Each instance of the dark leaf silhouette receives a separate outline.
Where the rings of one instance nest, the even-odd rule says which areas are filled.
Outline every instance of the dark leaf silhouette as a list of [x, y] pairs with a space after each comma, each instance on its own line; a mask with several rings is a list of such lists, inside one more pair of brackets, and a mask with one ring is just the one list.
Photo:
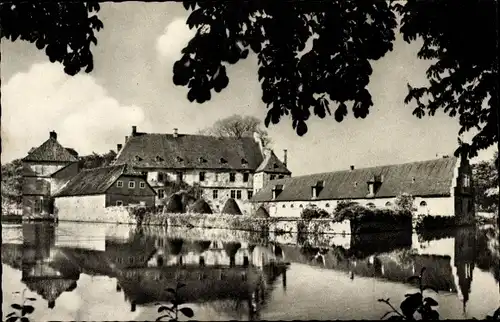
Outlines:
[[404, 315], [408, 318], [413, 318], [413, 316], [416, 311], [421, 304], [422, 300], [422, 296], [420, 293], [416, 293], [409, 296], [401, 303], [400, 307]]
[[424, 300], [425, 304], [432, 306], [438, 306], [438, 305], [437, 301], [432, 298], [428, 297], [427, 296]]
[[26, 317], [22, 317], [20, 318], [21, 322], [30, 322], [30, 320]]
[[22, 306], [18, 304], [12, 304], [11, 307], [17, 310], [21, 310], [22, 308]]
[[172, 308], [165, 306], [160, 306], [158, 309], [158, 313], [165, 312], [163, 311], [168, 311], [172, 312], [173, 310]]
[[5, 320], [8, 322], [13, 322], [18, 320], [18, 317], [16, 316], [12, 316], [8, 318]]
[[12, 2], [5, 2], [0, 4], [1, 37], [15, 41], [19, 39], [33, 43], [39, 51], [43, 49], [51, 62], [60, 62], [64, 67], [64, 71], [70, 75], [75, 75], [83, 68], [87, 73], [93, 70], [93, 55], [91, 51], [91, 43], [98, 43], [95, 34], [104, 26], [95, 13], [100, 10], [97, 2], [43, 2], [16, 2], [13, 6]]
[[23, 316], [27, 314], [30, 314], [34, 312], [34, 307], [30, 305], [27, 305], [23, 306], [22, 310], [22, 314]]
[[194, 316], [194, 313], [192, 309], [187, 307], [184, 307], [179, 310], [187, 317], [190, 318]]
[[[218, 72], [224, 65], [237, 63], [248, 56], [250, 49], [258, 58], [258, 76], [262, 89], [262, 100], [268, 107], [265, 125], [278, 123], [283, 115], [291, 115], [292, 125], [298, 135], [304, 135], [308, 129], [306, 123], [311, 113], [323, 118], [330, 113], [326, 103], [315, 97], [327, 95], [334, 104], [353, 103], [354, 117], [365, 117], [373, 104], [366, 88], [372, 71], [370, 60], [376, 60], [392, 49], [396, 17], [387, 2], [368, 3], [357, 1], [302, 2], [281, 0], [269, 2], [252, 0], [241, 2], [225, 1], [207, 6], [202, 2], [184, 2], [184, 7], [191, 11], [187, 23], [198, 31], [183, 51], [179, 62], [189, 61], [189, 64], [179, 64], [173, 75], [175, 84], [189, 87], [188, 96], [189, 101], [205, 102], [209, 96], [210, 91], [219, 92], [224, 89], [229, 81], [225, 72]], [[312, 43], [312, 50], [304, 53], [306, 43], [314, 33], [316, 37]]]
[[164, 318], [167, 318], [171, 316], [169, 315], [162, 315], [158, 317], [157, 316], [156, 321], [160, 321]]
[[36, 298], [31, 297], [27, 297], [29, 298], [26, 298], [26, 300], [32, 301], [36, 301]]

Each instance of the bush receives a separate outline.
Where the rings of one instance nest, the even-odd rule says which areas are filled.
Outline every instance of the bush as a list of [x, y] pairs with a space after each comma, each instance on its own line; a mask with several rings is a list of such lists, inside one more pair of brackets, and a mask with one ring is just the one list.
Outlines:
[[407, 193], [402, 193], [396, 197], [395, 202], [394, 202], [397, 209], [412, 212], [417, 210], [414, 206], [414, 197], [411, 195]]
[[350, 207], [355, 205], [359, 205], [360, 204], [351, 200], [342, 200], [338, 202], [336, 207], [335, 208], [334, 212], [337, 213], [344, 209], [345, 208]]
[[226, 214], [237, 215], [242, 215], [242, 213], [236, 201], [232, 198], [231, 198], [227, 200], [222, 210], [222, 213]]
[[303, 209], [301, 213], [301, 218], [305, 220], [318, 219], [323, 219], [330, 218], [330, 214], [326, 211], [317, 207], [318, 206], [312, 205], [308, 205]]
[[455, 217], [439, 216], [433, 216], [428, 215], [424, 216], [421, 216], [418, 221], [414, 229], [418, 232], [429, 230], [434, 230], [452, 227], [456, 225]]
[[411, 221], [412, 217], [411, 212], [404, 210], [395, 210], [382, 208], [382, 209], [377, 208], [371, 209], [358, 204], [354, 204], [334, 214], [333, 220], [336, 222], [341, 222], [345, 220], [350, 220], [353, 233], [354, 232], [372, 232], [392, 230], [403, 228], [411, 228]]

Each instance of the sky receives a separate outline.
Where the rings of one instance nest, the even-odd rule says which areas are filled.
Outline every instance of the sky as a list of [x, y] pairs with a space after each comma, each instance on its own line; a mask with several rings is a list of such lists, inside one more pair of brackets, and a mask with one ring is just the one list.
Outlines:
[[[124, 137], [130, 134], [133, 124], [142, 132], [171, 133], [174, 127], [181, 133], [194, 133], [213, 124], [216, 120], [236, 114], [256, 116], [263, 121], [268, 110], [261, 100], [262, 93], [257, 76], [257, 60], [255, 54], [228, 68], [229, 86], [220, 93], [212, 95], [212, 100], [201, 104], [188, 102], [186, 88], [175, 86], [172, 81], [172, 65], [180, 56], [180, 51], [194, 33], [185, 24], [188, 13], [180, 3], [102, 3], [99, 15], [105, 26], [97, 35], [98, 44], [94, 49], [94, 71], [88, 74], [82, 72], [73, 77], [64, 74], [62, 64], [50, 63], [44, 52], [27, 42], [1, 40], [2, 163], [25, 156], [32, 147], [38, 146], [48, 138], [51, 130], [57, 131], [60, 144], [76, 149], [81, 156], [94, 152], [103, 153], [116, 148], [116, 143], [124, 143]], [[288, 166], [294, 175], [348, 169], [350, 165], [361, 167], [425, 160], [452, 154], [457, 146], [458, 120], [441, 113], [420, 119], [412, 115], [413, 108], [404, 104], [408, 83], [417, 86], [426, 84], [425, 71], [430, 63], [416, 58], [419, 43], [406, 44], [398, 32], [394, 49], [379, 60], [372, 63], [373, 71], [368, 88], [372, 95], [374, 104], [367, 119], [355, 119], [351, 112], [342, 123], [335, 122], [333, 115], [322, 119], [312, 116], [308, 122], [309, 133], [300, 138], [293, 129], [291, 119], [284, 117], [281, 122], [268, 128], [275, 152], [279, 157], [283, 157], [283, 149], [288, 149]], [[492, 159], [494, 147], [480, 153], [473, 162]]]

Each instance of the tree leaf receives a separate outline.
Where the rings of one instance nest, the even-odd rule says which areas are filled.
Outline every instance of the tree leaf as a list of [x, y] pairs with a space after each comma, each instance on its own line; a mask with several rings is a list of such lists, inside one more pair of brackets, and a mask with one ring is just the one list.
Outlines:
[[36, 301], [36, 298], [31, 297], [27, 297], [29, 298], [26, 298], [26, 300], [32, 301]]
[[402, 311], [402, 312], [407, 318], [412, 319], [414, 314], [417, 309], [422, 303], [422, 296], [420, 293], [416, 293], [409, 296], [401, 303], [400, 307]]
[[437, 306], [439, 305], [437, 301], [434, 299], [430, 297], [426, 297], [424, 300], [425, 303], [431, 306]]
[[29, 318], [27, 317], [21, 317], [20, 321], [21, 319], [21, 322], [30, 322]]
[[7, 317], [6, 322], [13, 322], [18, 320], [18, 317], [16, 316], [12, 316], [8, 318]]
[[30, 314], [34, 312], [34, 307], [30, 305], [27, 305], [23, 306], [22, 310], [22, 314], [23, 316], [27, 314]]
[[187, 307], [184, 307], [179, 310], [186, 316], [186, 317], [191, 318], [194, 316], [194, 313], [192, 309]]
[[170, 317], [170, 315], [162, 315], [158, 317], [157, 316], [156, 321], [161, 321], [163, 318]]
[[173, 312], [173, 309], [169, 307], [165, 306], [160, 306], [158, 309], [158, 313], [160, 313], [164, 311], [168, 311]]
[[22, 306], [18, 304], [12, 304], [11, 307], [17, 310], [21, 310], [22, 308]]
[[13, 316], [16, 315], [16, 312], [12, 312], [8, 314], [7, 317]]

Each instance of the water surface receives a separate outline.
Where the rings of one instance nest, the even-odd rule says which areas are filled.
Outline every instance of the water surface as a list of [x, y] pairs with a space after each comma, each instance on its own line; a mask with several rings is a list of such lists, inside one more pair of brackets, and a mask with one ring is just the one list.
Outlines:
[[378, 298], [389, 298], [397, 307], [406, 293], [415, 291], [416, 287], [407, 282], [407, 278], [425, 268], [424, 282], [438, 288], [439, 294], [429, 294], [438, 301], [441, 318], [453, 319], [484, 318], [500, 305], [500, 279], [498, 233], [493, 226], [471, 227], [422, 234], [391, 233], [353, 236], [330, 235], [308, 236], [291, 234], [274, 236], [240, 231], [149, 227], [138, 228], [126, 225], [61, 223], [45, 224], [2, 225], [2, 267], [3, 311], [8, 314], [12, 303], [19, 303], [19, 295], [12, 294], [26, 289], [28, 295], [36, 298], [32, 321], [63, 320], [154, 320], [158, 316], [156, 303], [169, 301], [169, 294], [165, 289], [180, 280], [186, 284], [182, 296], [194, 311], [196, 320], [284, 320], [379, 319], [388, 309]]

